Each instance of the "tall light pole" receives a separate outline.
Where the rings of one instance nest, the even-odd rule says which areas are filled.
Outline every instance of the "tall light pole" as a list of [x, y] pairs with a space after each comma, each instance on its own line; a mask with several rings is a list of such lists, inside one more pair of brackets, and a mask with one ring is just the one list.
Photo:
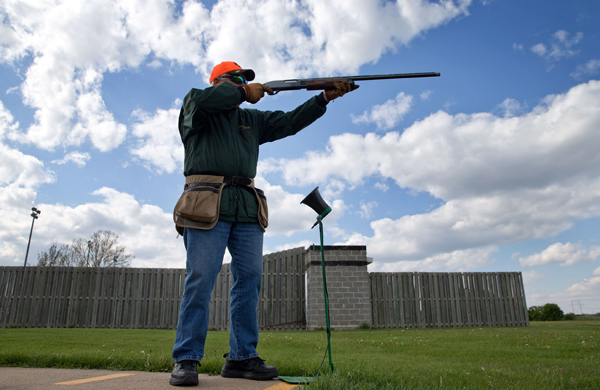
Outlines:
[[88, 245], [88, 251], [86, 263], [86, 266], [89, 267], [89, 258], [90, 252], [92, 248], [93, 242], [90, 240], [89, 239], [87, 243]]
[[33, 206], [31, 215], [33, 219], [32, 218], [32, 223], [30, 233], [29, 240], [27, 248], [26, 255], [24, 263], [24, 267], [26, 267], [27, 263], [28, 254], [30, 246], [32, 234], [33, 229], [35, 220], [38, 219], [39, 214], [41, 214], [40, 210], [34, 207]]

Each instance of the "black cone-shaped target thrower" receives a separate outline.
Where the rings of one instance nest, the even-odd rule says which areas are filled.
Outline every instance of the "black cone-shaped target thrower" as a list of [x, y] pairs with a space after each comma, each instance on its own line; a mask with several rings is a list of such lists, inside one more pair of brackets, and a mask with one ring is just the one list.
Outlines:
[[[330, 341], [331, 335], [329, 311], [328, 295], [326, 277], [323, 237], [323, 226], [322, 221], [332, 210], [330, 206], [322, 199], [317, 186], [301, 203], [311, 207], [318, 215], [317, 220], [311, 229], [315, 227], [318, 223], [320, 234], [320, 247], [324, 296], [326, 320], [327, 344], [326, 355], [328, 352], [329, 358], [329, 365], [332, 373], [334, 370], [334, 366], [332, 362]], [[313, 251], [315, 249], [313, 244]]]
[[[329, 308], [327, 288], [325, 268], [323, 237], [323, 228], [322, 219], [329, 214], [332, 210], [331, 208], [321, 197], [317, 186], [312, 192], [301, 201], [301, 204], [304, 204], [310, 207], [318, 214], [317, 221], [312, 227], [313, 229], [318, 223], [320, 232], [320, 246], [323, 282], [326, 318], [327, 338], [327, 347], [320, 367], [316, 377], [301, 377], [283, 376], [279, 375], [279, 379], [289, 383], [298, 384], [307, 384], [313, 381], [319, 375], [327, 354], [329, 355], [329, 362], [330, 370], [333, 374], [334, 368], [332, 361], [330, 340], [331, 336], [329, 313]], [[316, 250], [313, 244], [313, 251], [317, 251]]]

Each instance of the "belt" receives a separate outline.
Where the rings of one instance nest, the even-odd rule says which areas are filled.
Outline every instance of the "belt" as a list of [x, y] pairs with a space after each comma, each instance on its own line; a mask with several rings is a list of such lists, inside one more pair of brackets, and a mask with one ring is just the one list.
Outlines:
[[223, 183], [225, 183], [225, 187], [237, 185], [246, 186], [252, 186], [253, 184], [253, 180], [249, 178], [241, 177], [237, 176], [233, 176], [231, 177], [224, 177]]
[[[195, 177], [189, 177], [188, 181], [184, 187], [184, 191], [192, 190], [198, 187], [211, 187], [217, 190], [221, 187], [221, 183], [224, 184], [224, 187], [237, 186], [245, 186], [254, 187], [254, 180], [250, 178], [241, 177], [237, 176], [226, 177], [210, 176], [197, 176]], [[218, 182], [212, 181], [213, 178], [218, 178]], [[189, 182], [189, 180], [197, 180], [199, 179], [202, 181], [195, 181]], [[211, 181], [204, 181], [209, 180]]]

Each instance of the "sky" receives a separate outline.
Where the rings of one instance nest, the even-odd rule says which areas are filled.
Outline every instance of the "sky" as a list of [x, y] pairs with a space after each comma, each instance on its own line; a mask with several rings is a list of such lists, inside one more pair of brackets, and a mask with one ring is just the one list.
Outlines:
[[[182, 100], [191, 88], [207, 88], [211, 67], [222, 61], [234, 61], [256, 72], [256, 82], [295, 78], [427, 72], [441, 72], [441, 77], [361, 82], [359, 89], [329, 104], [324, 117], [294, 136], [261, 146], [256, 186], [264, 190], [269, 202], [270, 225], [265, 234], [264, 254], [320, 242], [317, 229], [311, 230], [317, 214], [299, 202], [316, 187], [333, 210], [324, 222], [326, 245], [366, 245], [370, 272], [523, 272], [528, 306], [558, 303], [565, 313], [600, 313], [600, 59], [600, 2], [592, 0], [567, 2], [556, 0], [394, 0], [222, 0], [218, 1], [120, 0], [1, 0], [0, 5], [0, 266], [23, 266], [31, 225], [31, 207], [42, 210], [33, 230], [28, 265], [37, 264], [37, 255], [54, 244], [67, 244], [101, 230], [111, 230], [134, 257], [132, 267], [185, 268], [185, 250], [172, 221], [172, 210], [183, 189], [183, 149], [176, 124]], [[257, 105], [245, 104], [241, 107], [289, 111], [316, 94], [309, 90], [264, 97]]]

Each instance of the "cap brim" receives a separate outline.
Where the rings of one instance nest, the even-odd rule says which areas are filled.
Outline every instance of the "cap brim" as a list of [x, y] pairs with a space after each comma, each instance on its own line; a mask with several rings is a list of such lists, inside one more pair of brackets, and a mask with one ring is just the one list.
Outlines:
[[253, 81], [255, 78], [255, 72], [251, 69], [237, 69], [226, 73], [231, 74], [243, 74], [244, 76], [247, 81]]

